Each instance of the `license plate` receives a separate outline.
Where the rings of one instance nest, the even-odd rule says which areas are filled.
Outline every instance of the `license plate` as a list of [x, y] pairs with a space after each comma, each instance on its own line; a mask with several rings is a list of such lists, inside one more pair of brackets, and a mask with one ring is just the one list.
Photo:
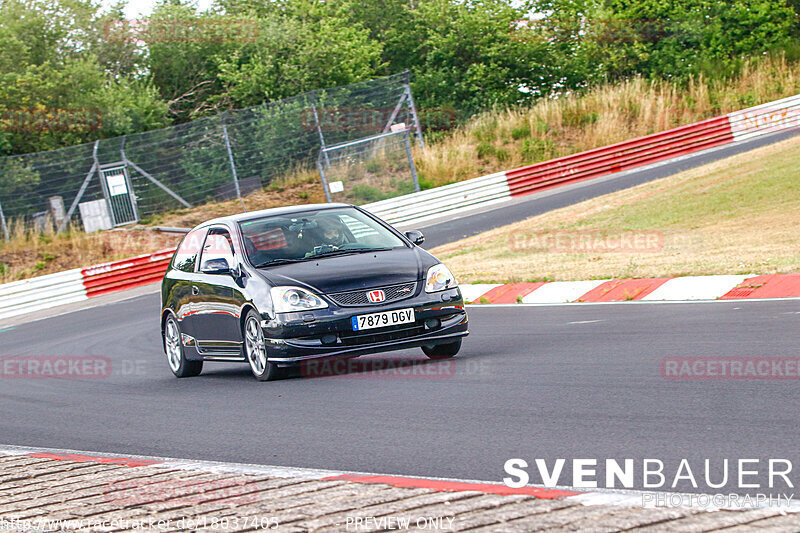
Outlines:
[[353, 330], [357, 331], [408, 323], [414, 322], [414, 311], [412, 308], [404, 309], [386, 312], [375, 313], [363, 315], [353, 316], [351, 320]]

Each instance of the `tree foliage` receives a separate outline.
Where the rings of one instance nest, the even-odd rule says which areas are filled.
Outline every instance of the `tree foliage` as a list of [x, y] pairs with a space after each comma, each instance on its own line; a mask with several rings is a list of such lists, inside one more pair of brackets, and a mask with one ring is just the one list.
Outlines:
[[124, 0], [105, 11], [90, 0], [3, 0], [0, 9], [0, 155], [43, 150], [180, 123], [229, 109], [250, 106], [325, 87], [348, 84], [407, 69], [412, 72], [412, 86], [418, 106], [428, 109], [447, 108], [467, 115], [494, 105], [511, 106], [602, 82], [636, 76], [682, 81], [698, 75], [725, 77], [734, 73], [743, 58], [782, 49], [800, 51], [800, 0], [461, 0], [218, 0], [211, 10], [200, 12], [190, 0], [162, 0], [147, 21], [124, 21]]

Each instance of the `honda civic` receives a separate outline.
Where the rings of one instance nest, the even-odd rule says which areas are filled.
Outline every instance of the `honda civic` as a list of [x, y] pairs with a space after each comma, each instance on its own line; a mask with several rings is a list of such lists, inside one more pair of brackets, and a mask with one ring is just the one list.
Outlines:
[[213, 219], [189, 231], [175, 252], [162, 283], [161, 333], [169, 366], [176, 377], [197, 376], [206, 361], [248, 363], [256, 379], [264, 381], [283, 377], [291, 367], [316, 358], [348, 358], [367, 354], [419, 347], [432, 360], [456, 356], [469, 327], [462, 295], [452, 272], [432, 255], [419, 247], [425, 241], [421, 231], [401, 232], [362, 208], [345, 204], [321, 204], [278, 208]]

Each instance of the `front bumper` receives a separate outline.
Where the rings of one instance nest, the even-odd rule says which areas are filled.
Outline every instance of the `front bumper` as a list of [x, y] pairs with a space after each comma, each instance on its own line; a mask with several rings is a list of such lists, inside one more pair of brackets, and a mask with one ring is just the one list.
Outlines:
[[[341, 307], [333, 305], [326, 309], [297, 313], [283, 313], [273, 319], [262, 322], [270, 362], [280, 364], [292, 364], [311, 359], [336, 356], [348, 357], [452, 342], [468, 334], [468, 320], [460, 290], [456, 289], [431, 294], [423, 293], [413, 297], [379, 306]], [[415, 321], [411, 323], [359, 331], [352, 331], [352, 316], [409, 308], [414, 308]]]

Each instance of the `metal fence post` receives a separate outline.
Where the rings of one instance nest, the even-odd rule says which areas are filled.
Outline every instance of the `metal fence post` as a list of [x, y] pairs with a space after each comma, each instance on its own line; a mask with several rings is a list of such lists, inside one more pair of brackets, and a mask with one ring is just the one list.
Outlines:
[[243, 201], [237, 174], [233, 155], [225, 120], [224, 114], [223, 113], [222, 120], [223, 133], [231, 169], [237, 197], [240, 201], [244, 212], [248, 212]]
[[[93, 157], [93, 164], [83, 181], [78, 193], [74, 199], [64, 219], [57, 230], [59, 233], [64, 231], [69, 223], [85, 192], [98, 167], [97, 166], [96, 157]], [[99, 140], [94, 143], [93, 153], [96, 154]]]
[[[320, 139], [321, 153], [324, 156], [327, 167], [330, 168], [330, 163], [326, 149], [326, 146], [315, 103], [316, 95], [316, 91], [311, 91], [311, 106], [314, 117], [316, 128]], [[326, 199], [329, 204], [331, 199], [325, 175], [320, 161], [318, 156], [317, 163], [318, 169], [325, 189]]]
[[409, 138], [409, 130], [407, 129], [404, 136], [404, 140], [408, 159], [415, 187], [415, 191], [418, 192], [420, 191], [420, 187], [416, 170], [412, 155]]
[[6, 220], [2, 209], [2, 205], [0, 202], [0, 222], [2, 223], [2, 227], [4, 235], [6, 241], [9, 241], [10, 239], [9, 231], [7, 225]]
[[417, 112], [413, 98], [411, 89], [410, 84], [410, 75], [409, 71], [405, 71], [406, 79], [406, 86], [407, 96], [412, 115], [414, 120], [418, 142], [421, 148], [424, 149], [425, 148], [423, 139], [422, 134], [420, 122], [418, 117]]
[[386, 133], [390, 131], [393, 124], [396, 119], [398, 114], [402, 107], [403, 103], [407, 97], [409, 92], [407, 88], [401, 96], [392, 113], [387, 123], [381, 133]]
[[[130, 175], [126, 167], [124, 171], [126, 182], [129, 189], [129, 195], [135, 217], [137, 222], [140, 221], [137, 198]], [[120, 149], [121, 160], [123, 165], [127, 167], [125, 160], [125, 144], [127, 135], [123, 135], [121, 140]]]
[[97, 171], [98, 179], [100, 183], [111, 222], [114, 228], [118, 225], [111, 200], [111, 196], [107, 180], [104, 176], [101, 167], [97, 153], [98, 149], [99, 141], [96, 141], [93, 150], [93, 155], [94, 167]]
[[321, 178], [327, 202], [331, 204], [331, 197], [326, 177], [324, 172], [323, 165], [319, 156], [317, 160], [317, 165]]

